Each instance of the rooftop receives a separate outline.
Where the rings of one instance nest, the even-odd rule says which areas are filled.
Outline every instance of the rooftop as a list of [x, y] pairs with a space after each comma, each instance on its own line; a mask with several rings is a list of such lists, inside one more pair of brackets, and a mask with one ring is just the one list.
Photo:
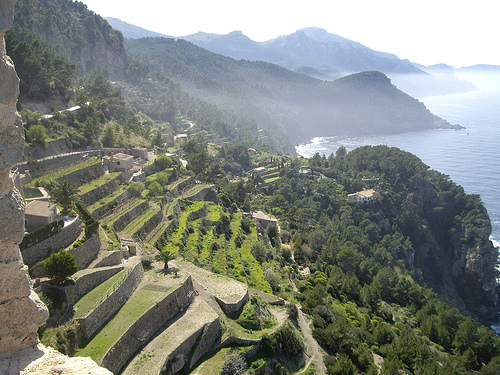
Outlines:
[[33, 200], [33, 201], [29, 203], [26, 207], [25, 215], [39, 216], [42, 216], [47, 217], [53, 215], [56, 211], [56, 204], [51, 202], [39, 200]]
[[131, 155], [126, 154], [122, 153], [118, 153], [113, 155], [113, 159], [118, 160], [126, 160], [133, 159], [133, 156]]

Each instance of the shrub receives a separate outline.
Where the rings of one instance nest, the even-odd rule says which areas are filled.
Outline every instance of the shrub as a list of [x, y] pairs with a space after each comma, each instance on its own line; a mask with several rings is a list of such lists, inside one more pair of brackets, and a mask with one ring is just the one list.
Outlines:
[[292, 356], [297, 356], [303, 353], [303, 346], [302, 339], [298, 331], [288, 322], [278, 329], [277, 334], [278, 334], [280, 347], [282, 351], [285, 355]]
[[51, 278], [61, 282], [78, 271], [77, 263], [75, 257], [71, 253], [62, 249], [58, 252], [53, 254], [47, 259], [43, 263], [43, 268], [46, 275]]
[[146, 270], [150, 269], [153, 261], [154, 260], [153, 256], [147, 255], [149, 256], [145, 256], [141, 257], [141, 263], [144, 269]]

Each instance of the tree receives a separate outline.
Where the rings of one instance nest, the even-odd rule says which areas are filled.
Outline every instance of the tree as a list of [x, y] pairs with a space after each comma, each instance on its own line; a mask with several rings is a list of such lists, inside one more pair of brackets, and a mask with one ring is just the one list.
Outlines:
[[64, 280], [78, 271], [78, 268], [76, 260], [73, 254], [63, 249], [62, 248], [59, 252], [51, 254], [51, 256], [43, 262], [43, 270], [47, 276], [60, 282], [61, 284]]
[[161, 251], [155, 256], [155, 260], [158, 261], [163, 261], [164, 263], [164, 269], [169, 269], [168, 262], [176, 258], [175, 254], [171, 253], [170, 251], [164, 250], [162, 251]]
[[79, 200], [79, 189], [66, 179], [61, 182], [55, 182], [50, 190], [51, 200], [56, 203], [60, 204], [63, 208], [62, 214], [68, 213], [71, 209], [71, 205], [73, 201]]
[[32, 143], [30, 144], [37, 145], [38, 145], [45, 148], [47, 144], [46, 140], [47, 136], [46, 130], [44, 126], [40, 124], [35, 124], [37, 125], [33, 125], [27, 130], [26, 134], [27, 140]]
[[151, 197], [153, 197], [159, 196], [163, 193], [163, 189], [162, 187], [158, 181], [155, 181], [151, 183], [148, 188]]

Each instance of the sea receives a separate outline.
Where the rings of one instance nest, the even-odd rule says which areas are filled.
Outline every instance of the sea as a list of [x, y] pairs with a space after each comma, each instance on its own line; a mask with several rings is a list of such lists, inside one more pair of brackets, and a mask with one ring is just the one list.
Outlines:
[[350, 137], [346, 136], [318, 137], [296, 147], [297, 154], [306, 157], [310, 157], [317, 153], [328, 156], [342, 145], [349, 151], [364, 145], [383, 145], [394, 146], [414, 154], [431, 168], [447, 175], [456, 183], [460, 185], [470, 194], [479, 194], [489, 214], [492, 225], [491, 240], [495, 246], [500, 246], [500, 73], [481, 74], [472, 73], [456, 74], [459, 78], [467, 80], [475, 84], [478, 89], [470, 92], [439, 96], [431, 96], [419, 98], [431, 112], [447, 120], [452, 124], [459, 124], [466, 128], [461, 130], [429, 130], [400, 134]]

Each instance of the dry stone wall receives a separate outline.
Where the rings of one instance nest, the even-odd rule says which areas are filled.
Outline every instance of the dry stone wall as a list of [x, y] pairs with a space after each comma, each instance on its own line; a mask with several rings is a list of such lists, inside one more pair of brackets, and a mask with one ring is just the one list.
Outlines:
[[163, 217], [163, 212], [160, 210], [147, 221], [135, 234], [140, 240], [144, 241], [146, 237], [161, 221]]
[[90, 271], [92, 272], [83, 271], [74, 275], [75, 280], [75, 284], [64, 287], [67, 303], [72, 305], [78, 300], [93, 289], [120, 271], [124, 268], [121, 264], [118, 266], [101, 268]]
[[104, 171], [103, 167], [101, 163], [99, 163], [83, 168], [61, 177], [55, 180], [59, 182], [66, 180], [72, 183], [77, 185], [81, 185], [89, 182], [94, 179], [96, 179], [103, 175], [104, 175]]
[[93, 215], [98, 219], [100, 219], [105, 216], [112, 213], [116, 210], [119, 210], [118, 206], [128, 200], [132, 197], [132, 194], [127, 190], [105, 205], [100, 207], [93, 211]]
[[49, 257], [51, 254], [69, 246], [78, 238], [82, 231], [82, 227], [80, 219], [78, 217], [74, 222], [69, 225], [56, 234], [37, 244], [22, 251], [22, 255], [25, 263], [29, 266], [33, 265]]
[[194, 299], [195, 295], [191, 276], [190, 275], [181, 286], [170, 293], [162, 300], [152, 307], [137, 319], [107, 352], [102, 360], [100, 365], [108, 369], [114, 373], [118, 373], [122, 368], [139, 349], [152, 337], [154, 333], [170, 319], [187, 308]]
[[101, 248], [101, 244], [100, 239], [98, 234], [96, 234], [78, 247], [71, 250], [71, 253], [75, 256], [77, 263], [79, 269], [84, 269], [88, 267], [96, 258]]
[[110, 181], [84, 194], [82, 194], [80, 198], [85, 205], [89, 206], [102, 199], [111, 193], [116, 190], [117, 186], [119, 185], [121, 181], [119, 175], [117, 177]]
[[149, 209], [149, 203], [150, 202], [146, 201], [134, 207], [127, 212], [123, 215], [118, 218], [113, 224], [113, 229], [119, 232], [122, 230], [132, 221], [138, 216], [144, 212]]
[[91, 312], [84, 318], [77, 319], [82, 336], [86, 338], [90, 338], [123, 306], [142, 279], [144, 271], [141, 263], [137, 263], [117, 289], [112, 293]]

